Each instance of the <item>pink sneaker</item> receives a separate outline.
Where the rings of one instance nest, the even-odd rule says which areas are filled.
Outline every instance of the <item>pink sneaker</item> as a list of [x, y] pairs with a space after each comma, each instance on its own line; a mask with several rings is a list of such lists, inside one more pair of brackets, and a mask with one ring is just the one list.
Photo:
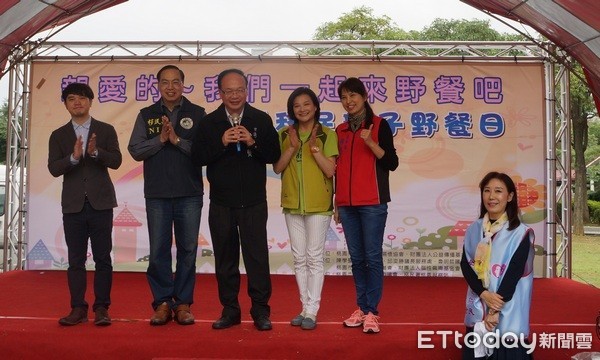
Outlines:
[[366, 333], [378, 333], [380, 332], [379, 323], [378, 325], [379, 316], [374, 315], [373, 313], [369, 312], [364, 318], [363, 328], [363, 332]]
[[343, 322], [344, 326], [349, 327], [358, 327], [362, 325], [365, 317], [364, 313], [359, 309], [357, 309], [357, 310], [353, 312], [351, 316]]

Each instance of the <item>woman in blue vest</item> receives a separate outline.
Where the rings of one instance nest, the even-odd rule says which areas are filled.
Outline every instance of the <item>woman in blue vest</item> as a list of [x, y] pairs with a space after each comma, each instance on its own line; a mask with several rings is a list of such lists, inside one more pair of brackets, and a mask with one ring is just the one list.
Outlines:
[[[530, 359], [532, 354], [528, 354], [529, 318], [533, 279], [533, 245], [535, 238], [533, 230], [520, 221], [516, 189], [514, 182], [507, 174], [496, 172], [489, 172], [480, 182], [481, 199], [480, 216], [466, 230], [461, 266], [463, 275], [468, 285], [465, 321], [466, 328], [465, 343], [463, 347], [463, 359]], [[489, 332], [494, 332], [499, 337], [498, 341], [492, 342], [495, 346], [475, 346], [470, 342], [490, 337]]]
[[278, 131], [281, 147], [281, 156], [272, 168], [277, 174], [282, 173], [281, 204], [289, 234], [294, 262], [294, 268], [302, 305], [302, 311], [290, 321], [292, 326], [299, 326], [304, 330], [313, 330], [316, 326], [316, 317], [320, 306], [321, 292], [324, 280], [324, 247], [333, 212], [333, 177], [335, 170], [335, 160], [338, 154], [336, 131], [319, 124], [320, 106], [318, 98], [310, 88], [300, 87], [293, 91], [288, 98], [287, 107], [288, 117], [294, 123]]

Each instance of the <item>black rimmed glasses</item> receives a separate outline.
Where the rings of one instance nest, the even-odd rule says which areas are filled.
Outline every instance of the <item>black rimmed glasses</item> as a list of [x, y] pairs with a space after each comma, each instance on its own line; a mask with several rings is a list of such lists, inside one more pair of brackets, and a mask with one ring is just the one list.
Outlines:
[[240, 95], [244, 95], [246, 93], [246, 89], [244, 88], [240, 88], [236, 89], [229, 89], [221, 90], [221, 92], [224, 96], [228, 98], [234, 96]]

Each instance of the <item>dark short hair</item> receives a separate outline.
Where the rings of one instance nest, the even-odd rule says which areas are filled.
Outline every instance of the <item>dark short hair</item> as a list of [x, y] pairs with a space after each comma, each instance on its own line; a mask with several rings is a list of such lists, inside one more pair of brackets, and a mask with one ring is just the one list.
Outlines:
[[174, 65], [166, 65], [159, 70], [156, 77], [159, 82], [163, 71], [173, 69], [171, 70], [175, 70], [179, 71], [180, 77], [181, 77], [181, 81], [184, 82], [184, 80], [185, 76], [183, 71], [176, 66]]
[[62, 91], [61, 98], [64, 103], [68, 96], [73, 94], [76, 95], [83, 96], [91, 100], [94, 99], [94, 95], [93, 91], [89, 85], [82, 83], [71, 83]]
[[[361, 80], [355, 77], [350, 77], [343, 81], [338, 87], [338, 95], [341, 100], [343, 90], [351, 92], [357, 93], [366, 98], [368, 97], [368, 93], [364, 84]], [[374, 114], [373, 110], [368, 102], [369, 101], [365, 101], [366, 114], [365, 121], [368, 125], [372, 120]]]
[[219, 89], [221, 89], [222, 81], [225, 76], [231, 73], [234, 73], [240, 75], [244, 78], [245, 83], [246, 87], [248, 85], [248, 81], [246, 76], [242, 70], [234, 68], [230, 69], [227, 69], [218, 74], [217, 80], [217, 84]]
[[512, 192], [513, 196], [512, 200], [507, 203], [506, 211], [508, 218], [509, 225], [508, 229], [512, 230], [520, 225], [518, 199], [516, 187], [512, 179], [507, 174], [499, 172], [493, 171], [486, 174], [479, 184], [481, 204], [480, 209], [480, 218], [483, 218], [487, 211], [487, 210], [483, 201], [483, 193], [484, 189], [492, 179], [496, 179], [504, 183], [509, 194]]
[[299, 87], [292, 92], [288, 98], [287, 103], [287, 108], [288, 118], [292, 120], [295, 123], [297, 123], [297, 119], [294, 113], [294, 102], [297, 97], [301, 95], [308, 95], [316, 108], [314, 121], [318, 122], [320, 117], [320, 103], [318, 98], [314, 91], [307, 87]]

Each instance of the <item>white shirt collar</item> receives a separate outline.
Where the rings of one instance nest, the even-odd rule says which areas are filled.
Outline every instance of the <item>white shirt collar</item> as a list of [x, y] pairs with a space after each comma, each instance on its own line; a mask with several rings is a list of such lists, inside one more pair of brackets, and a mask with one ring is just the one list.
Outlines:
[[81, 124], [81, 125], [77, 123], [72, 119], [71, 120], [73, 127], [76, 129], [80, 127], [82, 127], [89, 130], [91, 123], [91, 115], [85, 122]]

